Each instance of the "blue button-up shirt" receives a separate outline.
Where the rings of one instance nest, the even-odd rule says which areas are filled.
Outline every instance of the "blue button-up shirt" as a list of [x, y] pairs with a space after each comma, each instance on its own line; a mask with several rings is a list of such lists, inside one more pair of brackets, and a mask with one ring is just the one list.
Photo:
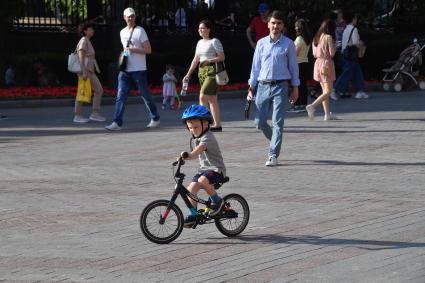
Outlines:
[[293, 41], [282, 34], [280, 38], [275, 42], [273, 42], [270, 36], [264, 37], [258, 41], [256, 47], [252, 64], [250, 78], [248, 82], [253, 89], [258, 83], [258, 81], [285, 80], [290, 80], [292, 85], [296, 86], [300, 85], [298, 64], [297, 61], [295, 46]]

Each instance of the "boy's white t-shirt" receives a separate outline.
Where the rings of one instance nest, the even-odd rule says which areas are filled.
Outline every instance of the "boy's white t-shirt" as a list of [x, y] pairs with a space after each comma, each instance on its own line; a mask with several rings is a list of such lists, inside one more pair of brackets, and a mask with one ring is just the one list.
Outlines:
[[[147, 70], [146, 59], [146, 54], [134, 53], [133, 51], [128, 58], [126, 71], [130, 72], [137, 71], [143, 71]], [[143, 43], [149, 40], [145, 30], [141, 26], [136, 26], [132, 35], [129, 47], [141, 48]], [[120, 35], [121, 41], [123, 48], [126, 48], [128, 39], [130, 38], [131, 31], [127, 26], [120, 31]]]

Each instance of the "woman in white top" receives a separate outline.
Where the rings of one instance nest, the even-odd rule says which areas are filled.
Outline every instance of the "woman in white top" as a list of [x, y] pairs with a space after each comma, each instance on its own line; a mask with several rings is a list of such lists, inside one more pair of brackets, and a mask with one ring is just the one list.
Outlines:
[[294, 110], [298, 112], [299, 111], [304, 111], [307, 104], [308, 91], [307, 87], [306, 82], [310, 75], [311, 71], [309, 67], [308, 54], [311, 44], [312, 38], [307, 24], [305, 20], [300, 19], [295, 22], [295, 29], [297, 37], [294, 42], [296, 49], [297, 58], [299, 69], [300, 86], [299, 87], [299, 99], [295, 103]]
[[215, 63], [224, 61], [225, 57], [222, 44], [217, 38], [214, 38], [212, 31], [212, 26], [211, 22], [207, 20], [200, 21], [198, 32], [202, 39], [198, 41], [196, 48], [195, 54], [188, 71], [182, 81], [189, 80], [191, 75], [198, 65], [199, 64], [198, 78], [201, 86], [200, 93], [200, 104], [210, 108], [214, 121], [210, 131], [222, 131], [219, 106], [217, 96], [217, 92], [218, 86], [215, 79], [216, 69]]

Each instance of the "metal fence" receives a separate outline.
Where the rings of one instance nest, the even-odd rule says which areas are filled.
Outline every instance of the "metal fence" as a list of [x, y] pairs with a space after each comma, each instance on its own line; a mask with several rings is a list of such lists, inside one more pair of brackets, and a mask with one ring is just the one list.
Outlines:
[[[214, 20], [216, 17], [215, 0], [192, 0], [188, 1], [174, 0], [63, 0], [24, 0], [25, 7], [21, 17], [15, 19], [13, 25], [14, 29], [21, 30], [54, 31], [65, 32], [74, 31], [77, 25], [84, 21], [90, 20], [102, 25], [110, 25], [122, 21], [122, 12], [127, 7], [132, 7], [136, 10], [138, 23], [148, 27], [163, 29], [177, 29], [184, 30], [195, 24], [199, 17], [206, 17]], [[235, 22], [231, 16], [218, 21], [218, 24], [224, 27], [234, 28]]]

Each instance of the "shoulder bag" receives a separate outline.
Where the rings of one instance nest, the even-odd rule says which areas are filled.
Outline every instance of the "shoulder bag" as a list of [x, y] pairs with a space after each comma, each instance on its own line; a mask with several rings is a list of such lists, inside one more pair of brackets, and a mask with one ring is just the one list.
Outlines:
[[[68, 56], [68, 71], [72, 72], [73, 73], [82, 73], [82, 71], [81, 66], [79, 61], [78, 50], [77, 51], [78, 46], [77, 44], [77, 47], [75, 51]], [[84, 59], [84, 63], [87, 67], [88, 60], [89, 59], [85, 57]]]
[[[127, 67], [127, 63], [129, 54], [124, 51], [123, 50], [120, 54], [118, 62], [118, 67], [120, 71], [125, 71]], [[132, 36], [134, 30], [137, 26], [131, 30], [130, 36], [127, 42], [126, 48], [128, 48], [130, 45], [131, 40]]]
[[81, 73], [81, 67], [79, 61], [78, 54], [76, 51], [72, 53], [68, 56], [68, 71], [74, 73]]
[[226, 69], [224, 61], [220, 62], [216, 62], [216, 74], [215, 79], [216, 77], [216, 83], [219, 85], [226, 85], [229, 81], [229, 77], [227, 72]]
[[351, 61], [358, 59], [358, 52], [359, 54], [358, 47], [355, 45], [347, 45], [350, 43], [353, 32], [356, 28], [354, 26], [350, 33], [346, 48], [343, 51], [343, 57], [348, 60]]

